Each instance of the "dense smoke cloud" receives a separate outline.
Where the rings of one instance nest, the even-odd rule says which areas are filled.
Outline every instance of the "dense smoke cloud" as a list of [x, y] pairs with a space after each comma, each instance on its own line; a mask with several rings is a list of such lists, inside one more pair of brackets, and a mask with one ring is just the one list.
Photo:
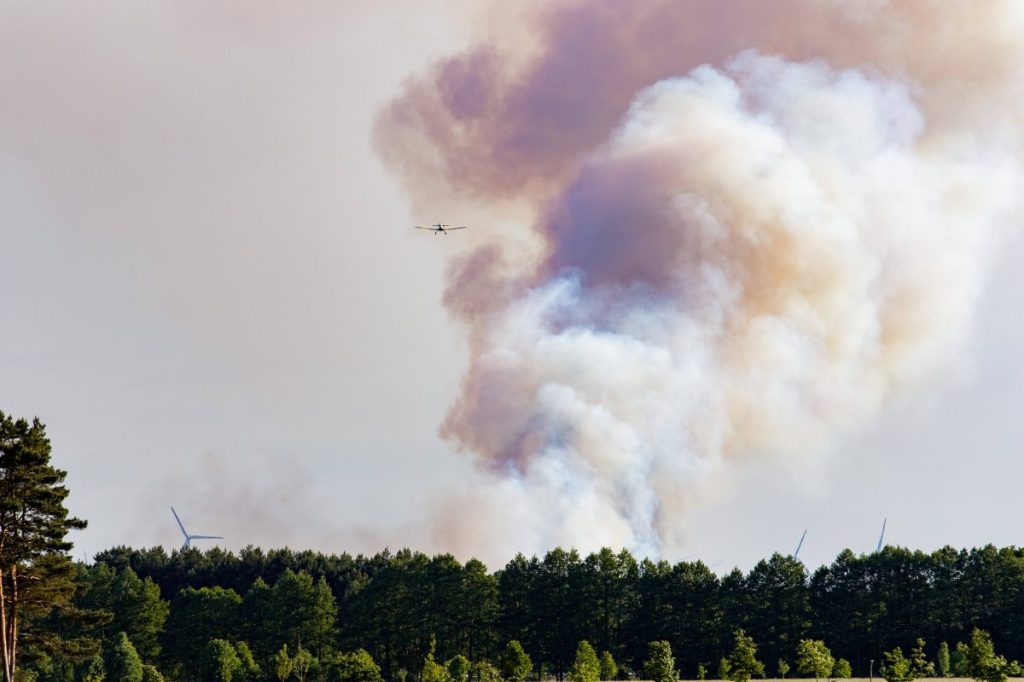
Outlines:
[[492, 486], [442, 511], [437, 535], [453, 549], [479, 551], [497, 542], [508, 549], [540, 551], [555, 544], [626, 546], [645, 553], [676, 552], [685, 540], [687, 509], [728, 460], [826, 453], [833, 438], [878, 412], [893, 395], [926, 382], [961, 353], [989, 253], [1003, 226], [1016, 218], [1022, 178], [1020, 163], [1021, 52], [1014, 39], [1023, 13], [1015, 2], [797, 2], [558, 3], [525, 16], [534, 41], [520, 43], [496, 28], [485, 45], [437, 65], [384, 110], [378, 123], [378, 148], [406, 180], [415, 201], [425, 191], [530, 208], [540, 246], [525, 265], [491, 242], [454, 264], [446, 305], [470, 330], [471, 361], [459, 396], [441, 431], [474, 455], [488, 473]]

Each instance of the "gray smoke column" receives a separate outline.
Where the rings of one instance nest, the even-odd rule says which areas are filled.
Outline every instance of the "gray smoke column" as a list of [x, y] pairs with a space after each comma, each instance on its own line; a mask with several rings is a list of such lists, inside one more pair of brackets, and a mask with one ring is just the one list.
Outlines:
[[402, 174], [415, 201], [424, 191], [497, 207], [527, 207], [539, 245], [528, 258], [508, 257], [496, 240], [453, 264], [446, 305], [469, 328], [470, 368], [441, 432], [474, 455], [488, 475], [488, 489], [458, 500], [438, 515], [438, 540], [459, 551], [544, 550], [556, 544], [626, 546], [645, 554], [674, 553], [685, 540], [686, 510], [729, 461], [825, 453], [836, 436], [876, 414], [892, 396], [925, 383], [962, 354], [989, 253], [1005, 227], [1019, 218], [1022, 85], [1022, 4], [1015, 2], [745, 1], [628, 3], [592, 0], [546, 4], [492, 29], [479, 47], [443, 62], [415, 81], [380, 114], [377, 142], [383, 157]]

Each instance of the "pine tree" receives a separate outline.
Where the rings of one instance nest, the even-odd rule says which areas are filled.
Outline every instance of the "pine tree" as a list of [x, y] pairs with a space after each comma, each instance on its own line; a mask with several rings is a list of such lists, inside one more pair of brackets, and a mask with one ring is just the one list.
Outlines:
[[126, 634], [122, 632], [107, 656], [105, 663], [108, 678], [120, 682], [142, 682], [143, 670], [141, 659]]
[[104, 663], [102, 657], [97, 654], [91, 659], [86, 667], [82, 678], [83, 682], [103, 682], [106, 678], [106, 673]]
[[949, 644], [944, 641], [940, 644], [937, 656], [938, 672], [941, 677], [948, 677], [951, 675], [950, 656]]
[[421, 682], [451, 682], [451, 679], [445, 667], [435, 661], [436, 640], [431, 637], [430, 647], [428, 653], [424, 659], [421, 675]]
[[143, 665], [142, 674], [142, 682], [165, 682], [163, 677], [154, 665]]
[[447, 661], [446, 666], [449, 676], [453, 682], [466, 682], [471, 668], [471, 663], [465, 656], [458, 654]]
[[284, 644], [274, 655], [272, 659], [272, 668], [278, 680], [282, 682], [288, 678], [292, 672], [292, 660], [288, 653], [287, 644]]
[[500, 658], [500, 670], [503, 678], [511, 682], [523, 682], [532, 670], [532, 661], [518, 640], [510, 640]]
[[232, 682], [239, 679], [242, 669], [242, 665], [235, 649], [229, 641], [222, 639], [214, 639], [209, 641], [203, 650], [200, 671], [201, 679], [205, 682]]
[[240, 663], [240, 673], [239, 678], [245, 682], [255, 682], [261, 678], [262, 671], [256, 661], [248, 644], [244, 641], [238, 641], [233, 645]]
[[599, 682], [601, 670], [600, 663], [595, 651], [588, 641], [584, 640], [578, 644], [574, 661], [570, 669], [569, 678], [572, 682]]
[[603, 651], [600, 657], [600, 679], [606, 682], [616, 680], [618, 676], [618, 667], [612, 655], [609, 651]]
[[933, 677], [935, 674], [935, 666], [927, 658], [924, 651], [925, 645], [925, 641], [920, 638], [916, 640], [915, 647], [911, 650], [910, 659], [912, 671], [915, 678]]
[[648, 656], [644, 663], [644, 671], [646, 676], [655, 682], [675, 682], [678, 678], [678, 672], [675, 667], [675, 662], [670, 643], [664, 640], [659, 640], [648, 643]]
[[66, 555], [73, 545], [65, 539], [68, 531], [85, 528], [86, 522], [69, 516], [63, 502], [70, 491], [63, 485], [66, 473], [53, 467], [50, 462], [51, 447], [41, 421], [14, 420], [0, 411], [0, 648], [2, 652], [3, 674], [7, 680], [15, 680], [20, 643], [37, 644], [43, 650], [59, 650], [62, 643], [55, 634], [44, 632], [39, 622], [52, 612], [69, 606], [75, 590], [73, 566]]

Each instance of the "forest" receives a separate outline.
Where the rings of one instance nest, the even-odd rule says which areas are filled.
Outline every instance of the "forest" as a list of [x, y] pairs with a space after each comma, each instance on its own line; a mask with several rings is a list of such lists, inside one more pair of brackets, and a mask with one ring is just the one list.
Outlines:
[[994, 682], [1021, 671], [1015, 660], [1024, 658], [1024, 548], [987, 546], [968, 550], [947, 547], [930, 553], [890, 546], [872, 554], [843, 553], [812, 572], [794, 558], [776, 553], [745, 572], [736, 569], [720, 577], [701, 561], [661, 562], [606, 548], [584, 556], [571, 549], [554, 548], [541, 557], [518, 555], [495, 571], [475, 559], [463, 563], [447, 553], [431, 556], [407, 549], [368, 556], [247, 547], [240, 551], [115, 547], [86, 562], [73, 562], [68, 533], [86, 526], [66, 510], [65, 473], [50, 464], [50, 445], [40, 421], [15, 420], [0, 413], [0, 636], [4, 680], [22, 682], [340, 680], [355, 682], [490, 682], [556, 678], [584, 682], [600, 679], [744, 679], [769, 676], [844, 677], [883, 674], [892, 682], [954, 673]]
[[736, 569], [720, 578], [700, 561], [673, 563], [634, 558], [629, 552], [606, 549], [583, 557], [573, 550], [554, 549], [542, 557], [517, 556], [494, 573], [475, 559], [462, 564], [449, 554], [431, 556], [407, 550], [358, 556], [246, 548], [236, 554], [216, 549], [210, 551], [114, 548], [98, 555], [93, 566], [79, 566], [82, 587], [79, 607], [112, 611], [114, 619], [102, 628], [105, 644], [121, 631], [142, 645], [140, 654], [169, 671], [188, 671], [197, 652], [213, 639], [246, 642], [258, 661], [269, 661], [283, 644], [293, 651], [300, 645], [313, 652], [367, 650], [389, 681], [419, 674], [433, 641], [435, 659], [498, 660], [510, 639], [520, 641], [537, 674], [562, 678], [569, 672], [581, 640], [610, 653], [624, 674], [640, 675], [650, 641], [669, 641], [681, 677], [696, 680], [701, 666], [711, 678], [733, 646], [735, 629], [742, 628], [756, 643], [758, 657], [774, 676], [778, 660], [795, 663], [797, 645], [804, 639], [823, 640], [835, 657], [849, 660], [853, 674], [867, 677], [872, 658], [876, 675], [886, 652], [898, 647], [909, 652], [923, 638], [929, 660], [936, 661], [940, 644], [968, 641], [975, 626], [991, 633], [996, 648], [1010, 659], [1024, 658], [1024, 549], [987, 547], [969, 550], [946, 548], [930, 553], [892, 547], [864, 556], [846, 551], [811, 574], [798, 560], [776, 554], [744, 573]]

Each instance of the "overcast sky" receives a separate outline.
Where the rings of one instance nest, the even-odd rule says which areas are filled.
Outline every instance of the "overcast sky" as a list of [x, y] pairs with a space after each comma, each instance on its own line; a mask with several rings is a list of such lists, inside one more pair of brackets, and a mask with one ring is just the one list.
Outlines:
[[[413, 215], [398, 183], [375, 157], [370, 140], [373, 117], [408, 75], [470, 43], [478, 5], [419, 1], [371, 9], [358, 2], [306, 3], [300, 13], [273, 3], [127, 2], [63, 6], [59, 13], [33, 2], [6, 2], [0, 14], [0, 259], [0, 410], [16, 416], [40, 416], [48, 426], [57, 465], [68, 470], [72, 512], [90, 522], [76, 537], [76, 551], [91, 554], [114, 545], [177, 547], [182, 542], [168, 507], [174, 504], [191, 532], [223, 535], [232, 550], [249, 544], [370, 552], [403, 544], [430, 551], [445, 550], [424, 529], [422, 519], [439, 499], [476, 481], [468, 460], [436, 434], [466, 365], [465, 337], [439, 302], [448, 257], [473, 244], [472, 229], [443, 239], [409, 229], [410, 222], [462, 221], [458, 204], [436, 206], [443, 215]], [[811, 566], [829, 560], [841, 549], [872, 550], [884, 516], [889, 518], [888, 541], [917, 548], [1018, 543], [1024, 523], [1015, 506], [1024, 470], [1024, 422], [1019, 415], [1024, 378], [1023, 245], [1018, 238], [1003, 247], [984, 293], [969, 359], [923, 393], [906, 399], [832, 453], [794, 465], [753, 465], [736, 474], [739, 483], [697, 511], [690, 552], [721, 569], [746, 566], [774, 551], [792, 552], [805, 526], [810, 529], [801, 555]]]

